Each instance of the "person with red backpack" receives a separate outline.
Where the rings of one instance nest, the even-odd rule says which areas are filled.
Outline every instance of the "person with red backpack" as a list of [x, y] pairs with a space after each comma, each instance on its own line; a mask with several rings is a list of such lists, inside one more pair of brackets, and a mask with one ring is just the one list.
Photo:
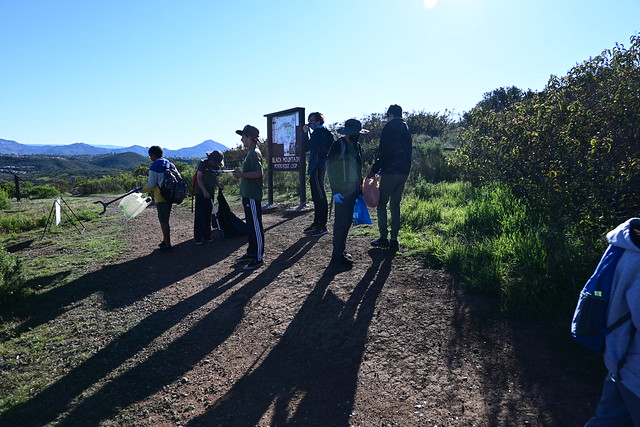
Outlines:
[[212, 229], [211, 225], [213, 204], [215, 193], [215, 189], [223, 190], [224, 188], [218, 181], [217, 177], [224, 164], [224, 156], [221, 151], [216, 150], [206, 153], [207, 157], [199, 162], [195, 177], [194, 193], [195, 201], [194, 224], [194, 239], [196, 245], [202, 245], [205, 241], [209, 242], [212, 241]]

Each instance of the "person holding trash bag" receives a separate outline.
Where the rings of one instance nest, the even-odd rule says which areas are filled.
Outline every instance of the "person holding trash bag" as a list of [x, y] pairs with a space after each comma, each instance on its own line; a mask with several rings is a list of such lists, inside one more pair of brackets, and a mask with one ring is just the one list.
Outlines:
[[161, 252], [173, 252], [170, 236], [170, 226], [169, 221], [171, 212], [172, 204], [163, 197], [160, 189], [164, 182], [164, 174], [165, 170], [175, 166], [168, 160], [163, 157], [163, 149], [158, 146], [151, 146], [148, 151], [149, 156], [153, 163], [150, 165], [148, 178], [146, 186], [141, 188], [139, 192], [146, 193], [151, 192], [156, 205], [160, 225], [162, 233], [163, 239], [159, 246]]
[[[378, 149], [378, 156], [366, 178], [370, 178], [377, 174], [380, 175], [379, 192], [379, 202], [377, 206], [377, 214], [379, 234], [379, 238], [370, 242], [373, 247], [389, 249], [395, 251], [399, 250], [398, 238], [399, 230], [401, 226], [400, 215], [401, 210], [400, 206], [403, 192], [410, 171], [412, 158], [412, 138], [408, 126], [402, 117], [403, 113], [401, 106], [394, 104], [387, 109], [387, 122], [383, 128]], [[389, 235], [387, 211], [387, 203], [391, 214], [391, 226]]]
[[224, 154], [220, 151], [216, 150], [206, 153], [207, 157], [199, 162], [196, 173], [196, 184], [194, 189], [195, 197], [194, 228], [194, 239], [196, 245], [202, 245], [205, 241], [209, 242], [212, 241], [212, 227], [211, 227], [213, 203], [216, 187], [223, 191], [224, 187], [218, 182], [217, 176], [224, 165]]
[[337, 132], [342, 135], [332, 146], [328, 154], [327, 167], [327, 172], [335, 208], [333, 231], [333, 248], [331, 258], [331, 264], [340, 267], [350, 268], [353, 263], [352, 256], [346, 252], [346, 240], [353, 221], [353, 213], [356, 200], [361, 193], [362, 173], [362, 148], [359, 142], [360, 135], [369, 132], [362, 128], [361, 122], [355, 119], [349, 119]]
[[308, 123], [303, 126], [304, 143], [305, 151], [309, 151], [309, 161], [307, 174], [309, 175], [309, 182], [311, 194], [314, 205], [314, 219], [312, 224], [303, 231], [305, 234], [309, 234], [313, 236], [320, 236], [327, 234], [328, 204], [324, 185], [325, 171], [325, 164], [328, 151], [334, 141], [333, 136], [329, 130], [324, 127], [324, 117], [322, 113], [318, 112], [313, 112], [308, 115]]
[[245, 215], [245, 220], [249, 230], [247, 252], [236, 260], [236, 263], [247, 263], [243, 270], [252, 270], [261, 267], [264, 262], [264, 230], [262, 220], [261, 204], [263, 189], [262, 155], [257, 145], [259, 138], [259, 129], [247, 124], [242, 130], [236, 130], [237, 134], [241, 135], [241, 140], [247, 153], [243, 163], [242, 170], [235, 170], [232, 175], [240, 180], [240, 192]]

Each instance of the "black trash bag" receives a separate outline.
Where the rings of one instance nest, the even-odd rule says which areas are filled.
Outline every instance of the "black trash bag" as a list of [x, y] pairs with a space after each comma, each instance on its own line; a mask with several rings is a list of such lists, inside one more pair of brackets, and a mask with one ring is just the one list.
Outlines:
[[231, 210], [221, 190], [220, 192], [219, 190], [217, 199], [218, 203], [218, 209], [215, 215], [215, 222], [217, 223], [217, 227], [223, 238], [230, 238], [247, 235], [249, 234], [249, 229], [245, 222], [236, 216]]

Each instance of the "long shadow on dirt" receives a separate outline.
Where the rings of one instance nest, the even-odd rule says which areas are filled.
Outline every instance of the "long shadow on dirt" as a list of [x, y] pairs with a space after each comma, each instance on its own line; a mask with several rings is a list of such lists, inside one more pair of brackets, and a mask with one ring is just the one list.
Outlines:
[[[0, 422], [16, 425], [42, 425], [60, 418], [61, 425], [93, 425], [114, 415], [118, 408], [127, 406], [145, 398], [159, 390], [165, 385], [181, 377], [231, 335], [243, 317], [245, 306], [255, 294], [269, 285], [284, 270], [304, 257], [316, 242], [306, 239], [296, 242], [253, 279], [237, 290], [186, 333], [163, 349], [153, 354], [143, 362], [115, 377], [65, 415], [74, 400], [164, 332], [178, 323], [191, 313], [245, 279], [249, 273], [237, 269], [204, 290], [165, 310], [154, 313], [54, 384], [43, 391], [27, 402], [6, 412]], [[172, 283], [177, 279], [173, 277], [167, 281]]]
[[[484, 392], [486, 407], [490, 409], [486, 417], [498, 425], [513, 425], [516, 420], [528, 420], [536, 425], [581, 426], [593, 415], [594, 407], [585, 405], [585, 402], [598, 403], [601, 378], [605, 378], [601, 362], [594, 364], [594, 360], [570, 340], [569, 333], [570, 319], [549, 319], [545, 322], [528, 323], [499, 317], [496, 302], [482, 296], [474, 295], [464, 290], [458, 282], [452, 285], [451, 290], [455, 296], [453, 331], [449, 345], [450, 351], [449, 365], [452, 372], [460, 363], [460, 354], [494, 354], [493, 358], [483, 357]], [[510, 392], [516, 387], [532, 397], [537, 413], [523, 413], [520, 401], [510, 398]], [[602, 375], [593, 375], [593, 366], [602, 370]]]
[[246, 241], [246, 236], [225, 240], [223, 244], [214, 243], [216, 246], [214, 250], [206, 250], [208, 247], [194, 247], [190, 241], [174, 246], [174, 253], [168, 254], [156, 250], [149, 254], [123, 263], [105, 266], [68, 283], [31, 297], [12, 307], [6, 307], [3, 311], [2, 316], [25, 318], [26, 320], [12, 331], [16, 335], [51, 321], [66, 311], [68, 307], [97, 292], [101, 293], [107, 310], [127, 306], [155, 292], [224, 260]]
[[336, 273], [335, 268], [328, 267], [274, 349], [256, 369], [246, 375], [204, 415], [193, 420], [189, 425], [257, 425], [269, 408], [273, 406], [274, 414], [268, 425], [304, 425], [343, 426], [348, 425], [356, 390], [357, 378], [367, 338], [368, 329], [374, 316], [377, 299], [391, 271], [393, 255], [379, 251], [369, 251], [373, 263], [356, 285], [347, 302], [342, 301], [331, 292], [330, 285]]

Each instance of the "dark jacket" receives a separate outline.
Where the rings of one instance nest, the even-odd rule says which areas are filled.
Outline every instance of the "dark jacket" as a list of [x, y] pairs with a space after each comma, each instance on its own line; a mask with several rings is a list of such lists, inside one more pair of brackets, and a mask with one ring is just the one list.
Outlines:
[[395, 118], [387, 122], [382, 131], [378, 151], [378, 157], [372, 166], [370, 172], [384, 174], [408, 174], [411, 168], [412, 152], [412, 138], [408, 127], [405, 121], [400, 118]]
[[312, 131], [310, 138], [305, 132], [305, 151], [310, 153], [309, 155], [308, 174], [310, 174], [317, 168], [325, 168], [325, 165], [327, 154], [334, 140], [333, 136], [330, 131], [323, 126], [318, 126]]
[[344, 137], [340, 137], [331, 147], [327, 161], [327, 173], [332, 193], [335, 194], [339, 193], [346, 197], [356, 197], [361, 193], [362, 175], [362, 149], [360, 143], [355, 143], [347, 142]]

